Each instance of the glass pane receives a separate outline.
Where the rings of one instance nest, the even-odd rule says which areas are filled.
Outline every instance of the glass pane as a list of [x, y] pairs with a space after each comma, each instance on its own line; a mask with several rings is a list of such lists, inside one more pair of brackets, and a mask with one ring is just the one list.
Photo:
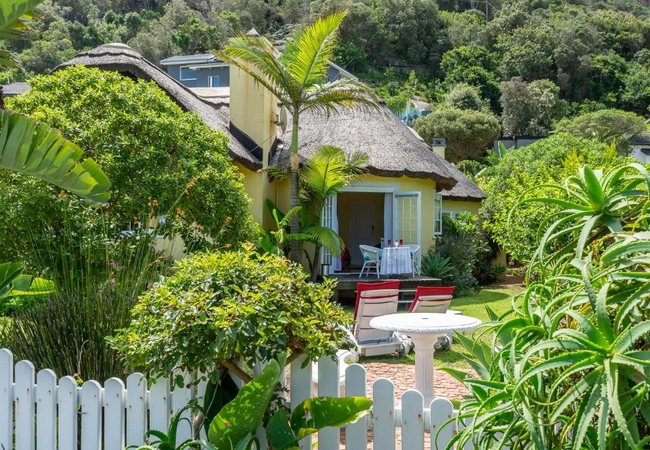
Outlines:
[[187, 67], [181, 67], [180, 72], [180, 79], [183, 80], [194, 80], [197, 78], [197, 74], [196, 70], [191, 69]]

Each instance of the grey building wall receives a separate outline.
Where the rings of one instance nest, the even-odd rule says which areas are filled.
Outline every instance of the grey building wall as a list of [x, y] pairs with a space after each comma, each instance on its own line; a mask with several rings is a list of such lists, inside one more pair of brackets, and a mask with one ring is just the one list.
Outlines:
[[[183, 65], [168, 65], [166, 68], [169, 75], [187, 87], [213, 87], [209, 85], [210, 77], [215, 76], [219, 76], [219, 86], [213, 86], [216, 87], [229, 87], [229, 66], [218, 67], [198, 68], [195, 70], [196, 78], [181, 80], [181, 69], [189, 66], [186, 64]], [[196, 67], [196, 65], [191, 65], [191, 67]]]

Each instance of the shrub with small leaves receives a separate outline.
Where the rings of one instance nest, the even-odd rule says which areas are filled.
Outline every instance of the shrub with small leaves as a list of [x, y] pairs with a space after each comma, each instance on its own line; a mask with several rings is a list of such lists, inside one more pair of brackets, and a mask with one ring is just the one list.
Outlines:
[[256, 254], [249, 245], [239, 251], [222, 251], [197, 254], [177, 262], [176, 273], [141, 296], [134, 309], [132, 323], [109, 340], [125, 358], [130, 366], [150, 368], [152, 377], [165, 376], [177, 369], [197, 371], [216, 378], [225, 368], [246, 381], [251, 378], [240, 364], [240, 359], [251, 365], [257, 357], [267, 361], [283, 352], [289, 352], [289, 362], [302, 355], [314, 360], [325, 355], [335, 355], [339, 346], [344, 346], [346, 333], [340, 326], [349, 324], [343, 309], [331, 301], [333, 281], [317, 284], [307, 282], [305, 273], [286, 259], [270, 254]]
[[135, 81], [118, 73], [80, 66], [74, 66], [47, 76], [38, 76], [30, 79], [31, 91], [7, 101], [11, 109], [48, 123], [77, 144], [102, 167], [112, 184], [112, 198], [99, 210], [40, 181], [17, 174], [0, 174], [0, 223], [13, 225], [10, 232], [0, 233], [0, 259], [27, 262], [36, 258], [33, 251], [58, 239], [64, 226], [101, 236], [106, 229], [115, 235], [152, 217], [166, 216], [164, 221], [158, 221], [157, 234], [180, 235], [188, 247], [194, 250], [214, 244], [235, 246], [254, 237], [255, 227], [249, 212], [249, 200], [245, 193], [242, 176], [232, 164], [228, 152], [226, 136], [209, 128], [198, 115], [183, 111], [153, 82]]

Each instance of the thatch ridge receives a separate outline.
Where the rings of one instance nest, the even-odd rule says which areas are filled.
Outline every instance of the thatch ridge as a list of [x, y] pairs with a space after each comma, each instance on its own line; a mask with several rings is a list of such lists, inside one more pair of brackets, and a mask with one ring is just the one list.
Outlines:
[[204, 102], [188, 89], [128, 46], [123, 44], [106, 44], [78, 54], [71, 60], [63, 63], [55, 68], [54, 71], [73, 65], [83, 65], [109, 71], [116, 71], [124, 75], [149, 81], [154, 81], [174, 101], [184, 110], [198, 114], [211, 129], [223, 132], [230, 140], [228, 145], [230, 156], [236, 161], [251, 170], [255, 171], [262, 169], [262, 163], [249, 152], [229, 131], [228, 111], [220, 110]]

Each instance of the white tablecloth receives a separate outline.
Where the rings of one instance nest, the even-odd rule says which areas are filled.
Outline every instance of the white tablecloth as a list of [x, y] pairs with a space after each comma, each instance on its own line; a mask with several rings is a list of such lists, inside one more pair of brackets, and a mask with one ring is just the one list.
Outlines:
[[382, 251], [382, 257], [380, 267], [380, 275], [412, 273], [410, 248], [407, 246], [398, 246], [396, 247], [384, 247]]

